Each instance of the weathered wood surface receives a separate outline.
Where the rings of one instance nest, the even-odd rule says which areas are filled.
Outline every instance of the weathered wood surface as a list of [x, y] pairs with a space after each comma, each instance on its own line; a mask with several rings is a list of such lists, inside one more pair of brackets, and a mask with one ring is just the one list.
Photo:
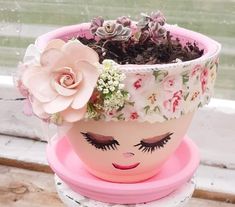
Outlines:
[[[0, 136], [0, 164], [5, 165], [13, 166], [18, 168], [22, 168], [39, 171], [46, 172], [52, 172], [49, 167], [46, 159], [46, 155], [45, 151], [46, 147], [46, 143], [28, 139], [22, 139], [1, 135]], [[235, 169], [225, 169], [220, 167], [210, 166], [205, 165], [201, 164], [197, 172], [195, 179], [197, 186], [195, 193], [196, 197], [213, 199], [214, 200], [224, 201], [228, 200], [235, 203]]]
[[52, 207], [61, 207], [63, 206], [57, 195], [55, 191], [53, 175], [44, 173], [37, 172], [15, 168], [10, 167], [0, 166], [0, 206], [5, 207], [47, 207], [45, 206]]
[[[62, 207], [63, 205], [59, 199], [56, 192], [54, 182], [54, 176], [51, 174], [26, 170], [10, 167], [0, 165], [0, 206], [5, 207]], [[235, 205], [231, 204], [201, 199], [194, 198], [189, 201], [186, 207], [235, 207]]]

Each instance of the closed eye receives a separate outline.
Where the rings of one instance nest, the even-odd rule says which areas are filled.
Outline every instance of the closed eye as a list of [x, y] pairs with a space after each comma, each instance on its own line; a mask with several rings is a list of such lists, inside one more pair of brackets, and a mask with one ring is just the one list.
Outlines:
[[[144, 139], [140, 141], [141, 142], [135, 145], [134, 146], [134, 147], [138, 147], [138, 149], [144, 152], [151, 152], [151, 153], [158, 149], [160, 149], [164, 147], [171, 138], [171, 135], [174, 133], [166, 133], [166, 134], [154, 137], [148, 139]], [[156, 140], [158, 141], [155, 141]]]
[[111, 150], [117, 150], [117, 146], [119, 145], [118, 141], [116, 140], [111, 136], [106, 136], [93, 133], [89, 132], [86, 133], [82, 132], [81, 133], [88, 143], [95, 147], [95, 148], [100, 149], [104, 151]]

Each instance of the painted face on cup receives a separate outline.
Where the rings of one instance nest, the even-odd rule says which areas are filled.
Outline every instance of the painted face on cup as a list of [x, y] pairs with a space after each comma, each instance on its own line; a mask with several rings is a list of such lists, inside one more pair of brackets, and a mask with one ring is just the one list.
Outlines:
[[165, 161], [166, 161], [179, 145], [187, 130], [193, 116], [193, 112], [189, 114], [181, 117], [180, 119], [168, 121], [161, 123], [155, 123], [153, 124], [145, 122], [131, 122], [120, 121], [116, 122], [96, 121], [80, 121], [74, 124], [67, 134], [72, 147], [83, 162], [88, 171], [100, 178], [111, 181], [120, 182], [133, 182], [143, 180], [156, 174]]
[[[126, 151], [122, 151], [120, 155], [119, 156], [123, 159], [113, 160], [113, 162], [109, 164], [111, 165], [118, 170], [132, 170], [140, 165], [140, 160], [136, 160], [135, 158], [136, 148], [140, 151], [142, 151], [143, 155], [141, 156], [145, 156], [146, 153], [151, 153], [151, 154], [160, 149], [164, 147], [171, 138], [171, 136], [174, 134], [169, 132], [164, 134], [142, 139], [137, 143], [133, 145], [130, 149]], [[112, 136], [109, 136], [98, 134], [91, 132], [81, 132], [81, 133], [88, 143], [95, 147], [96, 149], [104, 151], [117, 151], [120, 149], [118, 148], [126, 149], [121, 147], [120, 148], [120, 144], [116, 138]], [[122, 161], [120, 162], [122, 163], [118, 163], [118, 160]]]

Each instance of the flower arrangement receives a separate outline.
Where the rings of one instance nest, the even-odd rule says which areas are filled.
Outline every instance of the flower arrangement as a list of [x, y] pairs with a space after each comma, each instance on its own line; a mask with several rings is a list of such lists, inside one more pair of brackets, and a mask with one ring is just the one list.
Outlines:
[[[173, 38], [167, 29], [165, 16], [159, 11], [149, 14], [141, 14], [141, 19], [137, 22], [132, 21], [129, 17], [120, 17], [112, 21], [106, 21], [101, 17], [96, 17], [91, 21], [89, 31], [93, 38], [89, 39], [81, 36], [75, 37], [66, 42], [60, 39], [52, 39], [41, 52], [35, 45], [28, 46], [23, 62], [19, 64], [19, 70], [16, 79], [16, 84], [20, 92], [26, 99], [26, 114], [32, 113], [44, 121], [58, 125], [68, 122], [73, 123], [82, 119], [130, 120], [151, 121], [162, 121], [175, 118], [191, 110], [189, 102], [195, 101], [196, 107], [203, 104], [210, 98], [209, 89], [213, 87], [217, 65], [217, 59], [210, 60], [204, 65], [197, 65], [192, 73], [185, 70], [178, 78], [166, 70], [159, 71], [153, 68], [149, 73], [143, 73], [127, 74], [120, 65], [133, 64], [144, 64], [151, 65], [158, 64], [177, 63], [195, 59], [201, 57], [204, 51], [198, 47], [197, 42], [187, 42], [184, 46], [178, 38]], [[195, 76], [199, 81], [193, 82]], [[194, 90], [193, 94], [188, 90]]]

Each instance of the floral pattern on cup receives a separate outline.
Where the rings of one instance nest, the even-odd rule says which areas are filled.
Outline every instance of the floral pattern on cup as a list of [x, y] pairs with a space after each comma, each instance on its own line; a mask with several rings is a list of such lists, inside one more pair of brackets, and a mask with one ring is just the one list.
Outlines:
[[[116, 115], [105, 117], [104, 115], [103, 119], [110, 120], [131, 120], [136, 121], [161, 122], [172, 119], [178, 118], [187, 113], [191, 112], [208, 103], [212, 95], [217, 71], [218, 64], [215, 57], [201, 64], [189, 65], [185, 68], [180, 69], [183, 72], [174, 72], [174, 69], [166, 69], [162, 70], [154, 69], [150, 72], [126, 73], [126, 78], [123, 82], [125, 86], [124, 89], [131, 95], [129, 100], [131, 104], [127, 104], [120, 110], [112, 113]], [[177, 67], [176, 63], [175, 67]]]
[[[186, 113], [191, 112], [208, 103], [212, 95], [216, 77], [218, 65], [218, 57], [214, 56], [203, 62], [190, 63], [185, 67], [179, 67], [179, 63], [174, 63], [173, 67], [166, 67], [162, 69], [155, 68], [157, 65], [149, 70], [129, 71], [124, 69], [112, 60], [104, 60], [102, 64], [98, 63], [98, 56], [95, 51], [76, 40], [67, 42], [57, 39], [49, 42], [44, 51], [38, 51], [35, 47], [31, 45], [23, 62], [19, 67], [19, 73], [15, 82], [23, 96], [26, 97], [25, 110], [28, 114], [33, 113], [43, 120], [53, 122], [58, 125], [64, 122], [74, 122], [84, 119], [90, 119], [112, 121], [136, 121], [161, 122], [172, 119], [178, 118]], [[28, 110], [32, 107], [32, 111]]]

